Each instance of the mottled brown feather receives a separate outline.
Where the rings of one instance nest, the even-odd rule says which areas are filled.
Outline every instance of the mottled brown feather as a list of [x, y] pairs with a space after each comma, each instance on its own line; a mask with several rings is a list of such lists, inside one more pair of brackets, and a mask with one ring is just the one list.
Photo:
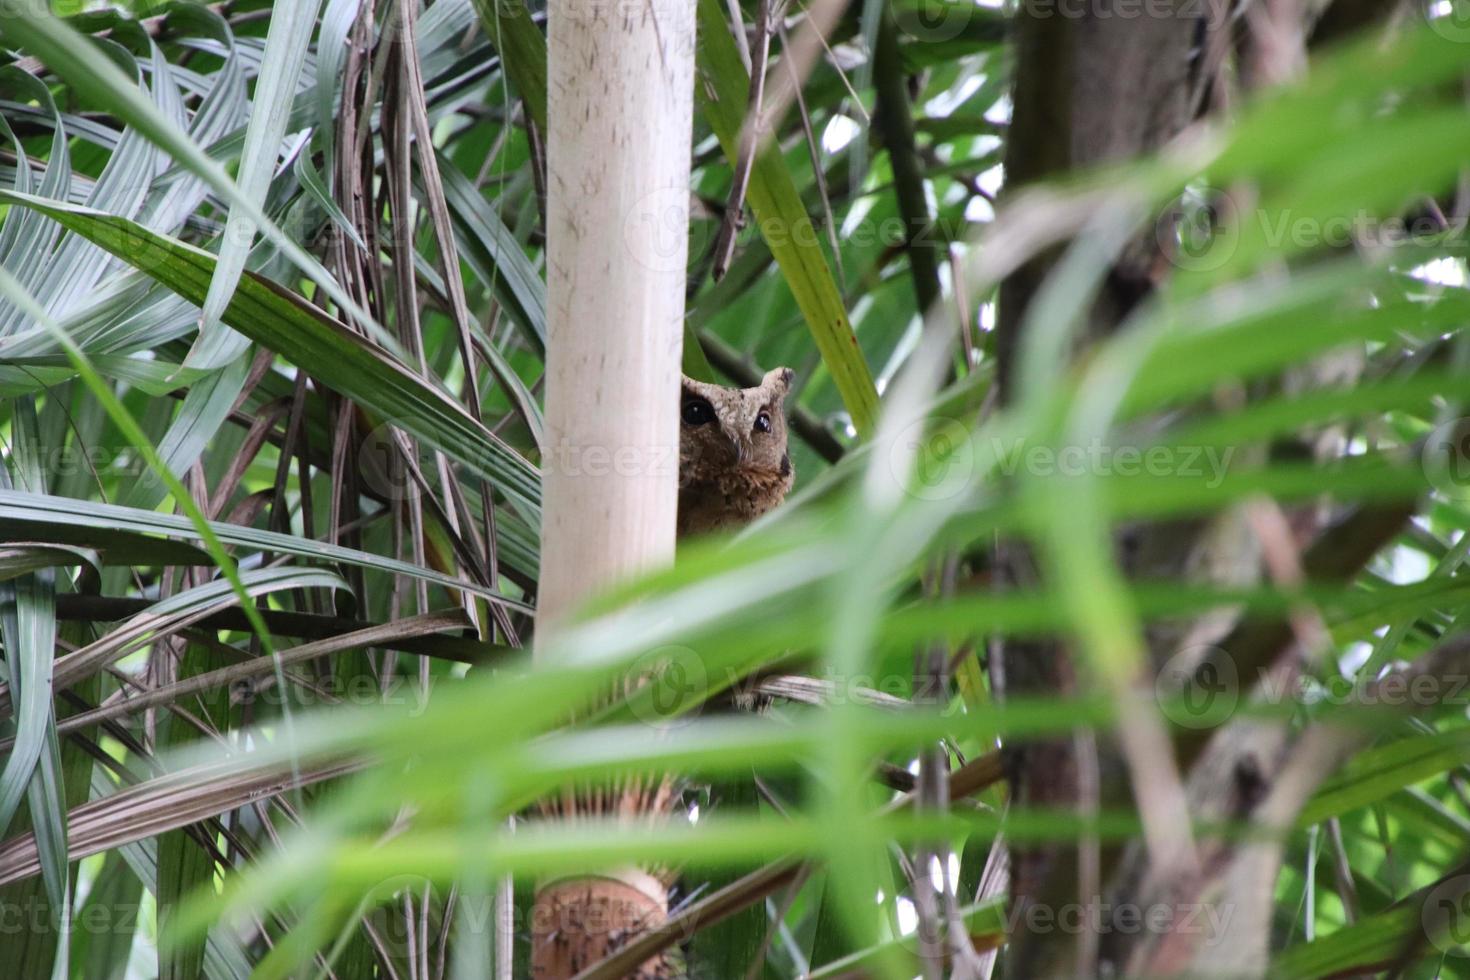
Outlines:
[[[683, 378], [681, 396], [680, 485], [677, 534], [681, 537], [737, 528], [751, 522], [783, 501], [794, 481], [794, 468], [789, 457], [784, 403], [793, 375], [789, 368], [775, 368], [764, 376], [760, 385], [746, 389], [728, 388]], [[691, 411], [691, 402], [706, 402], [712, 412]], [[759, 424], [763, 415], [767, 426]]]

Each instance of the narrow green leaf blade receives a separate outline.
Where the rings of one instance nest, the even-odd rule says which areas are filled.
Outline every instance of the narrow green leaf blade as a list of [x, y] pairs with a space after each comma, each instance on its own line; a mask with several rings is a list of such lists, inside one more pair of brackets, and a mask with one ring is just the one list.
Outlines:
[[[814, 226], [777, 147], [769, 144], [758, 154], [751, 172], [747, 196], [757, 223], [781, 269], [860, 436], [871, 435], [878, 415], [878, 395], [870, 369], [863, 355]], [[718, 0], [699, 0], [698, 15], [699, 46], [696, 94], [705, 117], [717, 135], [728, 159], [737, 160], [751, 82], [727, 25], [724, 5]]]
[[[252, 110], [239, 167], [238, 190], [257, 210], [261, 210], [271, 181], [317, 15], [320, 0], [297, 0], [291, 3], [272, 6], [264, 53], [251, 104]], [[254, 221], [239, 207], [230, 208], [219, 256], [203, 307], [199, 334], [185, 362], [185, 367], [218, 368], [239, 357], [249, 345], [246, 339], [223, 330], [220, 321], [245, 265], [254, 241]]]
[[[539, 474], [531, 464], [475, 420], [449, 396], [431, 386], [394, 359], [292, 293], [262, 277], [247, 271], [224, 314], [224, 321], [244, 335], [282, 354], [333, 388], [382, 414], [385, 418], [462, 463], [539, 516]], [[192, 302], [202, 303], [217, 260], [213, 255], [122, 218], [9, 191], [0, 191], [0, 200], [38, 210], [143, 271]]]

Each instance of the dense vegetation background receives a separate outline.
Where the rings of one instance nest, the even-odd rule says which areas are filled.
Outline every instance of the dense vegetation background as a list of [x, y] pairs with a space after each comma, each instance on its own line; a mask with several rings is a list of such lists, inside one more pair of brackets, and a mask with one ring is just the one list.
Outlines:
[[[745, 385], [781, 363], [795, 367], [795, 498], [747, 536], [682, 546], [677, 568], [627, 587], [531, 665], [543, 445], [545, 14], [514, 0], [110, 3], [0, 0], [0, 641], [4, 646], [0, 788], [0, 974], [7, 976], [524, 976], [535, 881], [643, 861], [678, 877], [670, 929], [581, 976], [614, 977], [669, 944], [694, 976], [1470, 975], [1470, 657], [1464, 561], [1470, 550], [1466, 224], [1470, 216], [1470, 14], [1460, 1], [1120, 0], [992, 5], [942, 0], [699, 0], [685, 373]], [[682, 803], [662, 825], [547, 819], [535, 804], [592, 779], [678, 774]], [[755, 66], [772, 140], [753, 156], [741, 138]], [[682, 208], [632, 210], [628, 234], [684, 235]]]

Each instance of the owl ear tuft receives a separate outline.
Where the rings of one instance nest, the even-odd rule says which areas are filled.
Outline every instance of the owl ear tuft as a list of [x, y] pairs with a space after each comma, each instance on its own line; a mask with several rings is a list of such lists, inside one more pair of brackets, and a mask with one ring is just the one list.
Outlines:
[[783, 401], [794, 378], [794, 372], [788, 367], [779, 367], [767, 372], [762, 381], [762, 387], [770, 387], [775, 391], [777, 404]]

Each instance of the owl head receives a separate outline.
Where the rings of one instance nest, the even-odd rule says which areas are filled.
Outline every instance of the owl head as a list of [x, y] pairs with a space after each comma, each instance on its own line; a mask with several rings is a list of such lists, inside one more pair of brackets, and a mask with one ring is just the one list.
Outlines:
[[680, 439], [681, 483], [701, 482], [718, 476], [739, 474], [783, 480], [791, 476], [791, 465], [787, 449], [787, 425], [783, 405], [794, 374], [788, 367], [770, 370], [756, 387], [740, 389], [707, 384], [686, 377], [682, 379]]

